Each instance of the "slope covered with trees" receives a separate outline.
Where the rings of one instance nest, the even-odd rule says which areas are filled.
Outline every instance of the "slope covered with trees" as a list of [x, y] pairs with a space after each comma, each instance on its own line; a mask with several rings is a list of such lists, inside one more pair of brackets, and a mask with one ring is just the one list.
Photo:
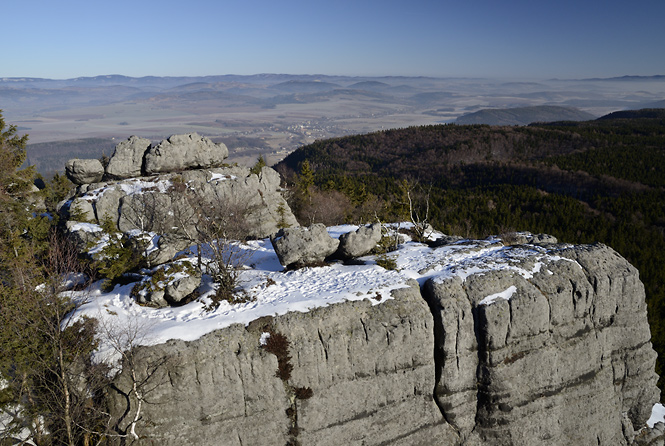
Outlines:
[[[646, 288], [653, 343], [659, 354], [658, 373], [665, 375], [665, 288], [663, 284], [665, 261], [665, 109], [653, 109], [612, 114], [594, 121], [536, 124], [526, 127], [506, 127], [442, 125], [392, 130], [315, 142], [293, 153], [276, 167], [297, 190], [292, 203], [304, 221], [324, 217], [350, 220], [392, 219], [407, 217], [408, 204], [428, 211], [427, 222], [446, 233], [470, 237], [478, 237], [515, 231], [545, 232], [569, 243], [604, 243], [614, 248], [638, 268]], [[331, 217], [331, 208], [338, 211]]]

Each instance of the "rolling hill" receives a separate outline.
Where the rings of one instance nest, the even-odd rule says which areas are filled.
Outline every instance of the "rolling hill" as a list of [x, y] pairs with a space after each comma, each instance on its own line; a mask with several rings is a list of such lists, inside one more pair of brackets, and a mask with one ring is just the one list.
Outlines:
[[543, 105], [544, 106], [523, 107], [503, 109], [483, 109], [476, 112], [467, 114], [457, 118], [456, 124], [477, 124], [500, 125], [527, 125], [534, 122], [575, 121], [584, 121], [596, 118], [592, 115], [572, 107], [551, 106]]

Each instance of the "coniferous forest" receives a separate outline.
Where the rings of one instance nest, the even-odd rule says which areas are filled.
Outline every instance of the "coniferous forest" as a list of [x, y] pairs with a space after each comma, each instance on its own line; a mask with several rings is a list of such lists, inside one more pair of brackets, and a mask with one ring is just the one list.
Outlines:
[[665, 366], [665, 108], [617, 112], [593, 121], [537, 124], [521, 127], [439, 125], [392, 130], [320, 141], [298, 149], [276, 167], [294, 190], [291, 204], [304, 224], [317, 220], [328, 224], [415, 217], [448, 234], [466, 237], [478, 237], [522, 231], [553, 234], [562, 243], [603, 243], [612, 247], [639, 269], [641, 279], [645, 285], [653, 345], [659, 355], [657, 371], [661, 376], [659, 386], [663, 390]]

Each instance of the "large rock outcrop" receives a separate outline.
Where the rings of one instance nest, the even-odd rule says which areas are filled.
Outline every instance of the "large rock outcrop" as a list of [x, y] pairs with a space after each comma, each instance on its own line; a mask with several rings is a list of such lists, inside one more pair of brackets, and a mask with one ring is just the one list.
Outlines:
[[144, 157], [152, 142], [148, 139], [132, 136], [127, 140], [117, 144], [106, 168], [106, 174], [113, 179], [124, 179], [141, 176], [143, 172]]
[[102, 179], [111, 180], [125, 179], [162, 173], [179, 172], [186, 170], [220, 167], [228, 156], [228, 148], [222, 143], [215, 143], [210, 140], [195, 133], [179, 135], [173, 135], [153, 146], [149, 139], [132, 136], [116, 145], [114, 152], [105, 168], [99, 160], [93, 159], [73, 159], [68, 161], [66, 165], [66, 175], [75, 184], [80, 185], [100, 182]]
[[[79, 187], [59, 207], [60, 212], [70, 220], [101, 224], [109, 220], [123, 233], [135, 231], [150, 232], [162, 235], [157, 250], [150, 253], [148, 261], [153, 265], [169, 261], [175, 253], [201, 240], [201, 221], [221, 221], [231, 216], [237, 220], [234, 236], [263, 238], [276, 233], [281, 227], [298, 226], [298, 223], [280, 192], [280, 178], [278, 173], [266, 166], [257, 174], [252, 174], [248, 168], [222, 166], [229, 152], [224, 144], [216, 144], [208, 139], [193, 133], [184, 135], [174, 135], [154, 146], [146, 139], [134, 136], [118, 144], [105, 170], [99, 160], [70, 160], [67, 164], [67, 174]], [[76, 239], [90, 238], [75, 234]], [[85, 251], [85, 246], [79, 242], [80, 249]]]
[[[283, 316], [259, 319], [248, 326], [236, 325], [211, 333], [194, 342], [172, 341], [140, 351], [144, 361], [149, 362], [170, 359], [160, 371], [164, 384], [155, 388], [149, 397], [154, 404], [144, 406], [143, 416], [152, 422], [141, 432], [164, 445], [200, 444], [205, 445], [283, 445], [296, 437], [301, 444], [322, 445], [359, 444], [363, 438], [372, 438], [371, 445], [399, 440], [391, 444], [426, 444], [433, 439], [444, 442], [455, 438], [454, 431], [443, 419], [432, 398], [432, 389], [434, 384], [432, 318], [416, 287], [398, 291], [395, 299], [374, 306], [367, 300], [332, 305], [305, 313], [289, 313]], [[278, 359], [261, 345], [262, 335], [268, 331], [284, 334], [292, 346], [290, 352], [293, 370], [287, 383], [277, 377]], [[313, 393], [309, 399], [293, 399], [291, 388], [310, 388]], [[116, 412], [124, 411], [125, 400], [120, 396], [116, 401]], [[127, 388], [126, 376], [120, 378], [118, 388]], [[293, 429], [293, 415], [297, 415], [297, 431]], [[287, 410], [295, 410], [296, 414], [288, 415]]]
[[228, 148], [223, 144], [216, 144], [206, 138], [194, 133], [185, 135], [174, 135], [148, 150], [145, 155], [145, 174], [150, 175], [160, 173], [214, 167], [219, 167], [228, 156]]
[[644, 293], [637, 271], [615, 252], [604, 246], [587, 246], [559, 250], [560, 260], [546, 263], [526, 257], [522, 262], [532, 274], [524, 276], [511, 269], [503, 269], [472, 275], [463, 280], [458, 277], [432, 279], [426, 285], [424, 294], [432, 308], [435, 322], [437, 370], [435, 397], [444, 417], [458, 432], [465, 444], [515, 445], [520, 444], [592, 444], [615, 445], [630, 444], [637, 430], [642, 428], [658, 398], [654, 368], [656, 355], [651, 346]]
[[110, 219], [123, 232], [137, 230], [154, 232], [159, 234], [172, 233], [181, 234], [184, 245], [179, 250], [187, 246], [187, 239], [192, 240], [202, 211], [206, 212], [205, 217], [220, 218], [226, 213], [242, 213], [245, 221], [246, 236], [262, 238], [276, 233], [281, 225], [297, 225], [297, 221], [280, 193], [279, 176], [272, 168], [264, 167], [258, 176], [245, 167], [223, 167], [201, 170], [192, 170], [179, 173], [165, 174], [148, 178], [143, 177], [81, 186], [77, 195], [69, 200], [69, 207], [63, 205], [63, 210], [69, 209], [70, 217], [82, 214], [99, 225], [106, 219]]
[[[367, 300], [342, 303], [312, 310], [259, 319], [246, 326], [236, 324], [191, 342], [175, 341], [139, 349], [140, 363], [146, 366], [166, 360], [155, 376], [158, 382], [142, 412], [144, 443], [239, 445], [247, 444], [390, 445], [587, 445], [662, 444], [662, 425], [651, 431], [644, 425], [660, 393], [656, 387], [655, 354], [650, 344], [643, 287], [636, 270], [607, 246], [515, 246], [508, 249], [491, 239], [483, 244], [444, 246], [423, 253], [422, 289], [409, 280], [408, 287], [393, 291], [393, 298], [374, 305]], [[268, 336], [285, 335], [292, 372], [284, 379], [283, 362], [262, 344]], [[127, 400], [118, 395], [113, 411], [123, 415]], [[128, 370], [117, 378], [118, 388], [128, 388]]]

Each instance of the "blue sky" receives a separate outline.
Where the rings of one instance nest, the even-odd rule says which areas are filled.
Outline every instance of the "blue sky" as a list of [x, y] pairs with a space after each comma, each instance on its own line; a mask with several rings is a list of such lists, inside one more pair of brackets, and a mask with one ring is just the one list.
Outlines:
[[163, 76], [274, 73], [350, 75], [403, 75], [532, 78], [570, 78], [665, 74], [665, 0], [614, 1], [560, 0], [556, 2], [509, 0], [409, 1], [379, 0], [271, 0], [193, 0], [185, 1], [161, 0], [117, 0], [101, 2], [94, 0], [14, 0], [2, 4], [0, 77], [33, 77], [64, 78], [110, 74]]

